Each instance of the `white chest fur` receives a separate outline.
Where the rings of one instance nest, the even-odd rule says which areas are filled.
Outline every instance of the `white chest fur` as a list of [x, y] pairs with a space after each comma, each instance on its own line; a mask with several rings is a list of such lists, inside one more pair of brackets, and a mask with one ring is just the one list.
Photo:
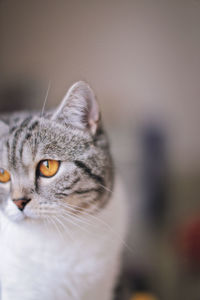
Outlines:
[[78, 223], [78, 227], [66, 221], [64, 228], [39, 224], [38, 225], [24, 222], [13, 223], [3, 216], [1, 216], [1, 248], [0, 263], [2, 296], [1, 300], [34, 300], [38, 299], [43, 300], [111, 300], [113, 287], [119, 270], [120, 258], [125, 233], [126, 223], [124, 196], [118, 184], [116, 190], [111, 200], [106, 208], [96, 216], [92, 216]]

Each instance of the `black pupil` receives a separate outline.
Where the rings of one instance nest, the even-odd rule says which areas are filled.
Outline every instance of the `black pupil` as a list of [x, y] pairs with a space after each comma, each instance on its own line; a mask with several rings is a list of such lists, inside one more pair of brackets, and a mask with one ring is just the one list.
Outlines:
[[1, 174], [4, 175], [4, 169], [1, 168], [0, 171]]
[[48, 167], [49, 169], [49, 162], [48, 161], [44, 161], [43, 163], [47, 169]]

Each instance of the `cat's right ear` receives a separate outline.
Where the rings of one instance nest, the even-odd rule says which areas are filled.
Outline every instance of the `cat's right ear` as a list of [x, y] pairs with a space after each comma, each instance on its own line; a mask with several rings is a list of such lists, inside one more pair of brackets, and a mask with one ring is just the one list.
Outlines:
[[0, 119], [0, 136], [2, 136], [8, 133], [9, 131], [9, 126], [2, 121]]
[[70, 124], [75, 127], [82, 129], [87, 130], [93, 135], [95, 135], [99, 124], [100, 116], [99, 108], [93, 91], [88, 84], [82, 81], [79, 81], [72, 86], [68, 91], [61, 104], [57, 110], [51, 118], [56, 121], [61, 122], [66, 125]]

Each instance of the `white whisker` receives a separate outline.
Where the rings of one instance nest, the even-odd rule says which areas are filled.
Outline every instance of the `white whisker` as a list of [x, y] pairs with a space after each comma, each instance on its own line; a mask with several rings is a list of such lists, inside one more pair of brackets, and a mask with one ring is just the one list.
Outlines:
[[64, 240], [63, 236], [57, 224], [55, 219], [53, 219], [55, 218], [51, 216], [51, 218], [49, 218], [49, 219], [56, 229], [61, 239]]
[[69, 232], [69, 230], [67, 230], [67, 228], [63, 222], [59, 219], [59, 217], [54, 216], [57, 221], [61, 226], [66, 233], [67, 234], [68, 234], [70, 238], [74, 243], [74, 238], [73, 240], [72, 236]]
[[[73, 212], [76, 212], [73, 208], [71, 212], [71, 208], [68, 209], [70, 210], [69, 217], [73, 217], [76, 221], [88, 226], [89, 225], [90, 226], [94, 224], [91, 222], [90, 222], [83, 220], [80, 216], [76, 216], [78, 215]], [[65, 212], [64, 212], [65, 214], [67, 213]], [[68, 217], [68, 212], [67, 215]]]
[[46, 104], [49, 94], [49, 93], [51, 86], [51, 81], [49, 80], [47, 89], [44, 102], [43, 105], [41, 113], [41, 118], [43, 116]]
[[43, 220], [44, 228], [45, 226], [45, 230], [49, 235], [49, 229], [47, 225], [46, 218], [41, 220]]
[[114, 192], [107, 187], [99, 183], [99, 185], [105, 189], [107, 191], [111, 193], [112, 193]]
[[[76, 227], [77, 227], [88, 234], [91, 234], [89, 231], [82, 227], [78, 224], [71, 220], [72, 218], [73, 217], [68, 214], [64, 213], [61, 213], [63, 214], [58, 217], [63, 217], [66, 221], [72, 224]], [[66, 220], [66, 215], [68, 217]]]
[[[95, 216], [90, 213], [83, 211], [81, 211], [81, 215], [82, 214], [89, 217], [88, 218], [94, 219], [94, 220], [99, 222], [103, 225], [112, 233], [115, 238], [119, 239], [120, 242], [132, 253], [133, 253], [136, 251], [128, 245], [116, 232], [111, 226], [99, 217]], [[79, 208], [79, 207], [71, 205], [72, 204], [69, 204], [63, 205], [70, 210], [71, 209], [75, 211], [76, 212], [80, 211]], [[80, 219], [80, 216], [79, 217]]]

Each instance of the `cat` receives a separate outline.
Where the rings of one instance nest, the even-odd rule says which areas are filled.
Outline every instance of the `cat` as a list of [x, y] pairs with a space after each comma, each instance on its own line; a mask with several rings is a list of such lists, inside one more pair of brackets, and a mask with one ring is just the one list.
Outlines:
[[114, 185], [114, 175], [112, 159], [110, 153], [108, 140], [103, 128], [98, 105], [93, 91], [87, 83], [81, 81], [74, 84], [69, 90], [58, 108], [53, 111], [41, 113], [26, 112], [16, 113], [0, 118], [0, 220], [1, 224], [0, 241], [0, 266], [1, 300], [109, 300], [113, 299], [113, 291], [120, 268], [121, 255], [126, 229], [126, 210], [125, 199], [120, 182], [117, 178]]

